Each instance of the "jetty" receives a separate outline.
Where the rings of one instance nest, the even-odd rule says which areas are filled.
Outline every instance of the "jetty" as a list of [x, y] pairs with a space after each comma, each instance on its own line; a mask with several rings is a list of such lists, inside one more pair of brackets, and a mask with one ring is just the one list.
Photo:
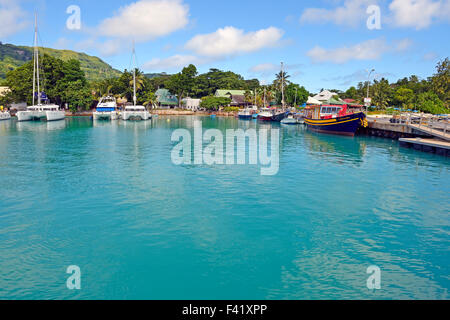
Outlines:
[[368, 127], [365, 131], [370, 135], [394, 139], [398, 139], [402, 147], [409, 147], [426, 152], [430, 152], [446, 156], [450, 156], [450, 125], [448, 116], [439, 116], [419, 114], [404, 114], [397, 116], [387, 116], [383, 115], [377, 116], [368, 116]]

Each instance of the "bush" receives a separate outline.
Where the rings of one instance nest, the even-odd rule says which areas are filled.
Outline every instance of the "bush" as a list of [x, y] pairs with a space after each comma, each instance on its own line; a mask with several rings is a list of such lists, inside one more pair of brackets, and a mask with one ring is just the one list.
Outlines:
[[436, 114], [444, 114], [449, 112], [449, 110], [445, 108], [444, 104], [435, 93], [431, 92], [424, 92], [419, 95], [417, 100], [418, 102], [418, 109], [423, 112], [427, 113]]

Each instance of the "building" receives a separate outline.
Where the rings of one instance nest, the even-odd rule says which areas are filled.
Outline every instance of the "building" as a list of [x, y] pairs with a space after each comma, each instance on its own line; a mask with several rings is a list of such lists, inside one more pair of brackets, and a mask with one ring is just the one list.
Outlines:
[[171, 109], [178, 107], [178, 100], [176, 96], [170, 93], [170, 91], [166, 89], [159, 89], [155, 92], [158, 107], [164, 108]]
[[188, 109], [186, 110], [196, 111], [200, 109], [201, 99], [198, 99], [186, 98], [182, 100], [184, 108]]
[[231, 99], [231, 101], [230, 105], [236, 107], [246, 107], [250, 105], [252, 105], [246, 101], [245, 96], [246, 91], [244, 90], [217, 90], [215, 94], [216, 97], [227, 98]]
[[316, 101], [317, 100], [321, 102], [325, 102], [330, 101], [333, 97], [337, 96], [337, 93], [330, 92], [329, 90], [323, 90], [322, 92], [317, 95], [313, 97]]

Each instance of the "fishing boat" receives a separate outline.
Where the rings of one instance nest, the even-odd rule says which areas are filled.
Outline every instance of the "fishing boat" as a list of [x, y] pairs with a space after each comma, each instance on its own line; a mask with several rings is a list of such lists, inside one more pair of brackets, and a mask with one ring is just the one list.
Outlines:
[[245, 109], [239, 112], [238, 114], [238, 118], [242, 120], [249, 120], [253, 118], [253, 108], [245, 108]]
[[290, 125], [297, 125], [298, 123], [297, 119], [294, 116], [294, 114], [290, 113], [285, 119], [281, 120], [281, 124]]
[[96, 108], [96, 110], [93, 114], [93, 119], [96, 120], [118, 120], [119, 116], [117, 112], [117, 102], [114, 96], [106, 96], [101, 98]]
[[[59, 108], [59, 106], [55, 104], [49, 104], [49, 100], [44, 92], [41, 92], [40, 87], [39, 53], [38, 48], [38, 42], [37, 37], [38, 33], [37, 22], [37, 14], [35, 17], [35, 31], [34, 46], [33, 81], [33, 105], [28, 107], [27, 107], [26, 111], [20, 111], [16, 114], [18, 121], [30, 121], [39, 120], [43, 119], [49, 121], [54, 121], [63, 120], [65, 117], [65, 112]], [[35, 103], [37, 98], [37, 105]], [[45, 102], [46, 104], [41, 103]]]
[[262, 121], [272, 121], [273, 113], [269, 108], [263, 108], [259, 114], [258, 115], [258, 119]]
[[347, 105], [325, 105], [323, 106], [315, 106], [307, 107], [305, 114], [305, 122], [308, 128], [315, 132], [350, 136], [354, 136], [357, 130], [361, 127], [366, 127], [367, 125], [366, 115], [362, 111], [356, 110], [350, 110], [355, 108]]
[[135, 63], [135, 68], [133, 68], [133, 106], [127, 106], [121, 115], [122, 120], [126, 121], [128, 120], [145, 121], [151, 119], [152, 117], [145, 107], [137, 104], [136, 83], [136, 56], [134, 42], [133, 45], [133, 51], [132, 56]]
[[273, 113], [272, 120], [270, 121], [276, 122], [280, 122], [286, 118], [288, 116], [289, 112], [284, 111], [280, 110], [274, 110]]

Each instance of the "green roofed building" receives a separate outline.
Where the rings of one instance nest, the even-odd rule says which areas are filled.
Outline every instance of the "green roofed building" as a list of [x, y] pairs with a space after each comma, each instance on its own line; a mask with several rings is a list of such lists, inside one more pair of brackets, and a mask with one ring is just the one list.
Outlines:
[[233, 96], [245, 96], [246, 91], [244, 90], [217, 90], [215, 94], [216, 97], [226, 98], [230, 98]]
[[161, 107], [170, 108], [174, 108], [178, 106], [178, 100], [176, 96], [170, 93], [170, 91], [166, 89], [158, 89], [155, 94], [157, 98], [158, 106]]
[[231, 99], [231, 104], [229, 105], [236, 107], [245, 107], [251, 104], [247, 103], [249, 102], [246, 102], [245, 95], [246, 91], [244, 90], [217, 90], [214, 97], [227, 98]]

